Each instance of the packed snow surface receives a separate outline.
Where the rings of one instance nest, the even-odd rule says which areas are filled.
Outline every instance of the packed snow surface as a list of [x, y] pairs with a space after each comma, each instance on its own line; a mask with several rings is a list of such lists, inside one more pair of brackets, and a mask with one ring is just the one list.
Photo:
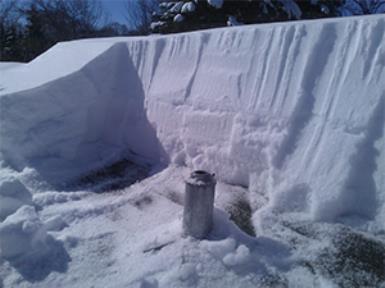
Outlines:
[[0, 62], [0, 68], [2, 71], [5, 70], [14, 68], [19, 66], [19, 67], [23, 65], [25, 63], [15, 62]]
[[[385, 20], [383, 15], [227, 28], [166, 36], [96, 39], [60, 43], [28, 64], [1, 70], [0, 83], [0, 260], [0, 287], [76, 287], [261, 287], [349, 287], [354, 284], [376, 287], [385, 280], [385, 237]], [[216, 174], [217, 183], [214, 229], [206, 241], [181, 238], [181, 221], [183, 198], [183, 180], [192, 169], [204, 169]], [[142, 167], [150, 167], [149, 178], [122, 190], [96, 195], [90, 185], [85, 189], [76, 188], [79, 178], [122, 159], [129, 159]], [[341, 268], [341, 257], [352, 254], [358, 263], [347, 261]], [[365, 245], [366, 258], [356, 252]]]

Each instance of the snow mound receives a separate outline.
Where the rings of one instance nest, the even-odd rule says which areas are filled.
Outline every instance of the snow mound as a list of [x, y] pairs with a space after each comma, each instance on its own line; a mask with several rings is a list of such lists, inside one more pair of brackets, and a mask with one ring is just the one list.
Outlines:
[[0, 109], [0, 151], [6, 163], [19, 170], [31, 165], [48, 182], [58, 183], [121, 159], [130, 159], [156, 164], [171, 162], [193, 168], [214, 171], [220, 181], [248, 187], [252, 204], [262, 195], [268, 203], [254, 214], [255, 224], [263, 230], [264, 215], [277, 212], [283, 214], [298, 213], [311, 220], [347, 222], [353, 225], [364, 223], [363, 229], [385, 230], [385, 192], [385, 155], [385, 88], [382, 81], [385, 77], [385, 20], [383, 15], [351, 18], [237, 27], [166, 36], [85, 40], [59, 44], [27, 65], [5, 71], [1, 80]]
[[5, 258], [13, 258], [28, 253], [32, 253], [36, 251], [44, 251], [44, 248], [46, 240], [46, 235], [43, 229], [43, 225], [36, 214], [35, 209], [31, 206], [23, 206], [15, 213], [7, 218], [4, 222], [0, 224], [0, 238], [1, 256]]
[[15, 180], [8, 180], [0, 183], [0, 221], [2, 221], [8, 216], [14, 213], [19, 208], [24, 205], [32, 205], [32, 195], [28, 189], [18, 180], [14, 179]]
[[9, 261], [19, 272], [24, 278], [33, 282], [39, 280], [43, 279], [52, 271], [64, 272], [67, 268], [67, 264], [70, 259], [67, 253], [60, 242], [56, 241], [52, 236], [48, 235], [33, 206], [23, 206], [0, 224], [0, 257]]

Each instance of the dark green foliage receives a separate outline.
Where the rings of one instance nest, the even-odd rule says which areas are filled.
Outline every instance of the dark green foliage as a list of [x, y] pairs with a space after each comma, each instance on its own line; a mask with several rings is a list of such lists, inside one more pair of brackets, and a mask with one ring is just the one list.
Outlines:
[[349, 15], [349, 13], [353, 15], [363, 15], [381, 13], [385, 13], [385, 0], [370, 0], [366, 1], [360, 0], [344, 0], [344, 8], [347, 12]]
[[[180, 1], [161, 1], [160, 8], [157, 14], [155, 14], [153, 21], [158, 24], [153, 26], [154, 32], [165, 33], [171, 33], [226, 26], [230, 17], [243, 24], [265, 23], [269, 22], [284, 21], [300, 19], [309, 19], [338, 16], [344, 0], [321, 0], [317, 1], [305, 0], [292, 0], [289, 5], [285, 6], [284, 2], [279, 0], [264, 1], [258, 0], [241, 1], [229, 0], [225, 0], [222, 7], [218, 9], [208, 4], [207, 0], [200, 0], [193, 2], [196, 9], [192, 12], [183, 12], [179, 9], [175, 9]], [[178, 14], [183, 15], [183, 21], [178, 22], [174, 21], [174, 17]], [[184, 4], [192, 1], [184, 0]]]
[[344, 4], [344, 0], [320, 0], [316, 1], [300, 0], [295, 1], [303, 13], [301, 19], [312, 19], [330, 17], [335, 17], [340, 16], [341, 11], [340, 11]]
[[5, 61], [11, 61], [15, 59], [19, 59], [22, 57], [24, 49], [23, 48], [23, 35], [22, 31], [18, 25], [13, 25], [6, 28], [1, 25], [0, 28], [0, 39], [1, 43], [0, 56], [0, 60]]

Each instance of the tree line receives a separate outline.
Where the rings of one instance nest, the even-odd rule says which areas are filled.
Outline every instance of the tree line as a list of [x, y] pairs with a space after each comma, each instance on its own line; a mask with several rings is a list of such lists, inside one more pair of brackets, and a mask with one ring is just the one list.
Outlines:
[[108, 23], [106, 14], [99, 2], [92, 0], [31, 0], [28, 4], [14, 0], [0, 0], [0, 38], [1, 42], [0, 53], [0, 61], [29, 61], [48, 49], [58, 42], [84, 38], [102, 37], [124, 35], [129, 35], [130, 32], [126, 26], [118, 23]]
[[128, 25], [110, 22], [100, 2], [96, 0], [31, 0], [27, 2], [12, 0], [0, 0], [0, 61], [29, 61], [45, 51], [58, 42], [84, 38], [138, 35], [146, 35], [152, 33], [174, 33], [194, 30], [236, 25], [319, 18], [380, 13], [385, 13], [385, 0], [185, 0], [181, 1], [163, 0], [126, 0], [125, 13]]

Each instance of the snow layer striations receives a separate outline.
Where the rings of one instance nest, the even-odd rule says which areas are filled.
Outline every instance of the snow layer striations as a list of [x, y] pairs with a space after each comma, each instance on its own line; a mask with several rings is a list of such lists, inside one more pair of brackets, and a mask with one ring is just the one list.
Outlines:
[[222, 182], [249, 187], [251, 202], [262, 195], [268, 200], [265, 208], [256, 212], [255, 221], [260, 221], [267, 211], [278, 213], [299, 213], [312, 220], [331, 221], [363, 220], [368, 229], [385, 230], [385, 137], [385, 20], [383, 15], [351, 18], [237, 27], [166, 36], [102, 39], [60, 43], [30, 63], [2, 72], [0, 98], [0, 149], [3, 159], [15, 169], [20, 170], [27, 166], [33, 167], [48, 182], [57, 183], [124, 157], [136, 157], [152, 164], [175, 164], [214, 171]]

